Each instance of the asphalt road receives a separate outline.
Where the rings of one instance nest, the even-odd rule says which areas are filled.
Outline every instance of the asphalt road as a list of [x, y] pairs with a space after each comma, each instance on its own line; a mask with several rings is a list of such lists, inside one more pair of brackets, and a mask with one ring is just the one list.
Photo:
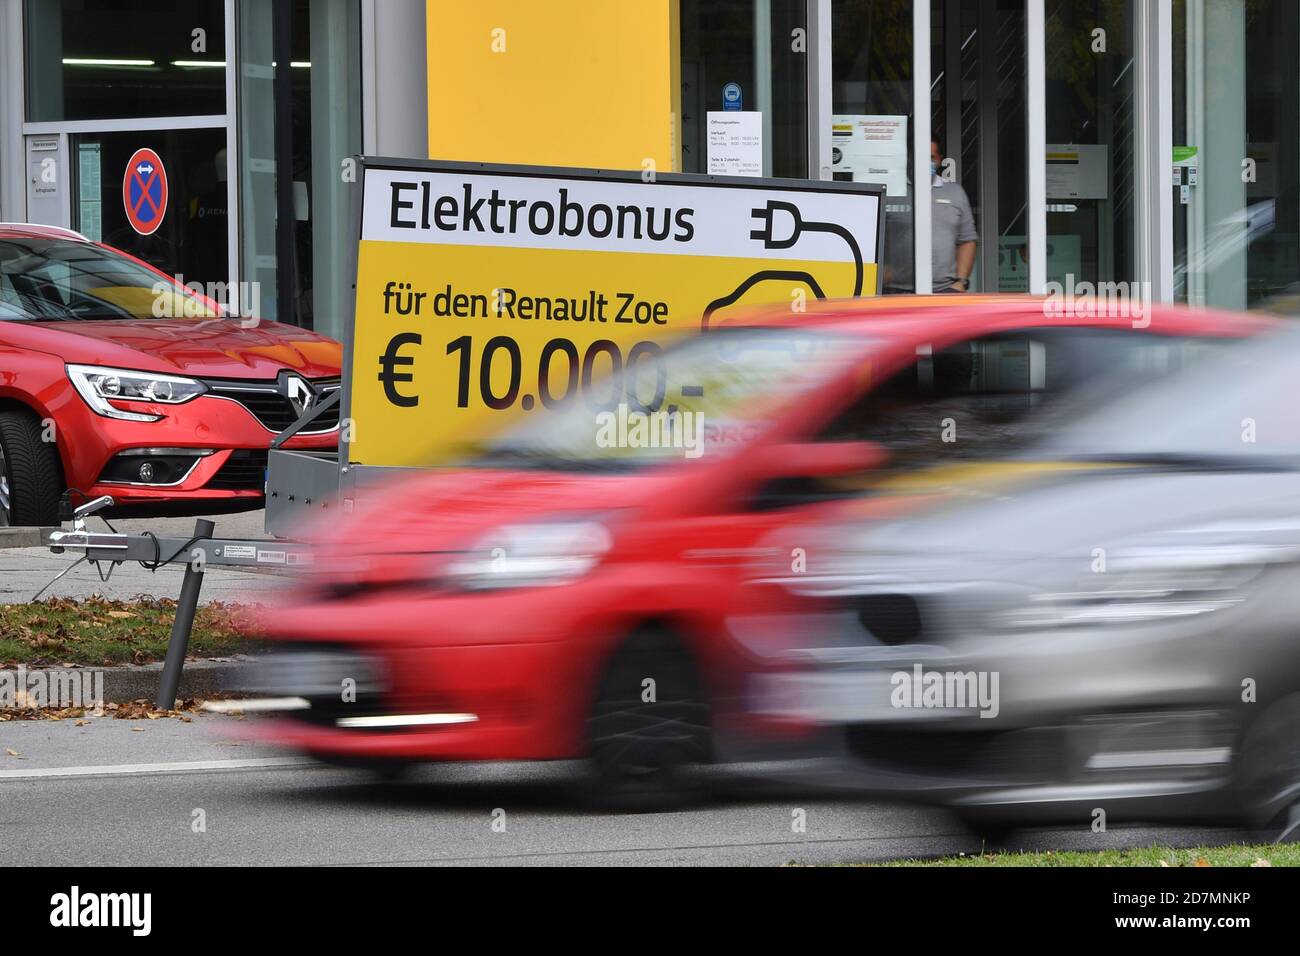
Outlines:
[[[576, 792], [572, 765], [446, 765], [422, 768], [399, 784], [379, 783], [363, 772], [328, 768], [231, 739], [232, 717], [202, 715], [192, 721], [94, 719], [79, 727], [73, 720], [0, 722], [0, 865], [531, 864], [570, 865], [767, 865], [852, 862], [979, 852], [983, 844], [956, 820], [937, 810], [867, 801], [806, 783], [798, 771], [780, 780], [742, 768], [719, 772], [707, 801], [670, 812], [635, 815], [590, 812]], [[1238, 840], [1234, 831], [1182, 828], [1113, 827], [1102, 835], [1083, 827], [1017, 832], [1007, 845], [1015, 849], [1094, 849], [1162, 843], [1177, 846]], [[165, 566], [153, 574], [134, 564], [118, 566], [107, 583], [89, 566], [79, 565], [46, 593], [69, 596], [178, 596], [183, 569]], [[0, 549], [0, 603], [26, 601], [75, 558], [42, 549]], [[209, 568], [202, 599], [253, 601], [286, 583], [283, 577]], [[187, 536], [194, 518], [114, 521], [117, 530]], [[221, 537], [262, 537], [261, 511], [214, 518]], [[807, 822], [802, 832], [792, 826], [798, 815]], [[193, 829], [200, 809], [206, 829]]]
[[[326, 768], [228, 739], [234, 717], [200, 715], [191, 724], [172, 719], [128, 721], [102, 717], [79, 727], [72, 721], [0, 722], [0, 865], [388, 865], [769, 865], [866, 861], [981, 851], [980, 840], [940, 811], [868, 802], [794, 784], [765, 782], [742, 770], [720, 775], [714, 797], [692, 808], [642, 815], [592, 813], [575, 799], [569, 766], [527, 764], [434, 766], [399, 784], [382, 784], [362, 772]], [[1011, 848], [1097, 849], [1161, 843], [1180, 847], [1240, 839], [1233, 831], [1186, 828], [1113, 827], [1102, 835], [1080, 828], [1018, 832], [1009, 842]], [[794, 832], [795, 812], [804, 811], [806, 831]], [[205, 830], [193, 829], [201, 809]]]
[[[78, 598], [96, 595], [119, 599], [129, 599], [139, 595], [175, 598], [179, 595], [184, 566], [167, 564], [153, 573], [134, 563], [113, 566], [109, 580], [103, 581], [95, 567], [82, 563], [47, 589], [45, 595]], [[75, 561], [75, 554], [55, 555], [46, 548], [0, 548], [0, 604], [27, 602]], [[253, 601], [285, 585], [284, 577], [209, 567], [201, 593], [201, 601]], [[187, 537], [193, 532], [195, 517], [184, 518], [118, 519], [112, 521], [113, 528], [126, 533], [140, 533], [147, 530], [159, 535]], [[264, 511], [260, 510], [238, 514], [213, 516], [217, 535], [222, 537], [263, 538]], [[87, 525], [93, 530], [108, 530], [102, 521], [93, 515]], [[102, 565], [106, 573], [110, 566]]]

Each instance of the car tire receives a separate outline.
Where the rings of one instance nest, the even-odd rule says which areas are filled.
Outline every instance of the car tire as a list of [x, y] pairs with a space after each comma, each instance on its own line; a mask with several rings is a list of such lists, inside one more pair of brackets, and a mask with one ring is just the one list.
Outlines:
[[1300, 694], [1293, 694], [1272, 705], [1247, 728], [1242, 742], [1240, 763], [1237, 773], [1237, 785], [1248, 824], [1278, 842], [1300, 842]]
[[0, 411], [0, 525], [21, 526], [53, 526], [59, 524], [59, 499], [63, 489], [58, 451], [54, 442], [44, 440], [43, 426], [40, 420], [27, 411]]
[[686, 803], [698, 796], [698, 768], [711, 758], [711, 714], [700, 672], [688, 648], [669, 631], [654, 629], [636, 633], [614, 652], [597, 682], [587, 724], [591, 772], [588, 792], [602, 808], [631, 811], [665, 809]]

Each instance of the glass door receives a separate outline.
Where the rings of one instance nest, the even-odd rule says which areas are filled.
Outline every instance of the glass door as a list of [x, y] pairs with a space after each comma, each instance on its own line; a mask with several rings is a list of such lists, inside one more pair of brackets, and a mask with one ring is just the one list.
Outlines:
[[970, 291], [1024, 292], [1029, 288], [1026, 239], [1025, 24], [1023, 0], [932, 0], [932, 129], [944, 146], [945, 168], [940, 173], [965, 187], [979, 235], [977, 259]]
[[[95, 240], [128, 252], [186, 283], [197, 282], [203, 285], [228, 282], [228, 227], [226, 131], [223, 127], [170, 130], [130, 130], [71, 134], [69, 138], [75, 197], [72, 208], [72, 227]], [[128, 166], [143, 148], [158, 156], [166, 183], [165, 202], [154, 208], [162, 190], [130, 188], [136, 170]], [[153, 221], [142, 221], [141, 217], [159, 218], [155, 229]]]
[[1263, 306], [1281, 296], [1291, 301], [1300, 293], [1300, 56], [1300, 5], [1293, 3], [1248, 3], [1241, 0], [1174, 0], [1172, 10], [1174, 299], [1205, 307], [1246, 308]]
[[66, 224], [90, 237], [140, 258], [169, 275], [218, 291], [221, 299], [232, 286], [230, 196], [227, 150], [231, 140], [227, 111], [229, 73], [226, 23], [234, 0], [152, 0], [148, 3], [87, 3], [82, 0], [27, 0], [24, 6], [26, 112], [24, 130], [34, 162], [53, 161], [49, 201], [28, 208], [41, 221]]
[[1046, 0], [1046, 34], [1041, 40], [1047, 49], [1045, 78], [1046, 96], [1047, 280], [1080, 292], [1080, 285], [1096, 293], [1098, 283], [1133, 283], [1136, 279], [1136, 195], [1135, 0]]

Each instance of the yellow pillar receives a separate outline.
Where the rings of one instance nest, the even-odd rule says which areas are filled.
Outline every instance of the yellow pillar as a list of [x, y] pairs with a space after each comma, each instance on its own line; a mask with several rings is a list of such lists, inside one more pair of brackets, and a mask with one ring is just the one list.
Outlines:
[[678, 169], [680, 97], [677, 0], [427, 0], [429, 152], [433, 159], [621, 169], [672, 171]]

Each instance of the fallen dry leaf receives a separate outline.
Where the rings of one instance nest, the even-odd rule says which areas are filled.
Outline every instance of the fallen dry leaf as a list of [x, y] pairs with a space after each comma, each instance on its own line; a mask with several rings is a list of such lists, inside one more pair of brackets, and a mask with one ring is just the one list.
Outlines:
[[15, 757], [19, 756], [18, 752], [12, 748], [6, 747], [5, 751], [7, 755]]
[[1206, 859], [1202, 857], [1198, 857], [1194, 864], [1195, 867], [1210, 867], [1211, 865]]

